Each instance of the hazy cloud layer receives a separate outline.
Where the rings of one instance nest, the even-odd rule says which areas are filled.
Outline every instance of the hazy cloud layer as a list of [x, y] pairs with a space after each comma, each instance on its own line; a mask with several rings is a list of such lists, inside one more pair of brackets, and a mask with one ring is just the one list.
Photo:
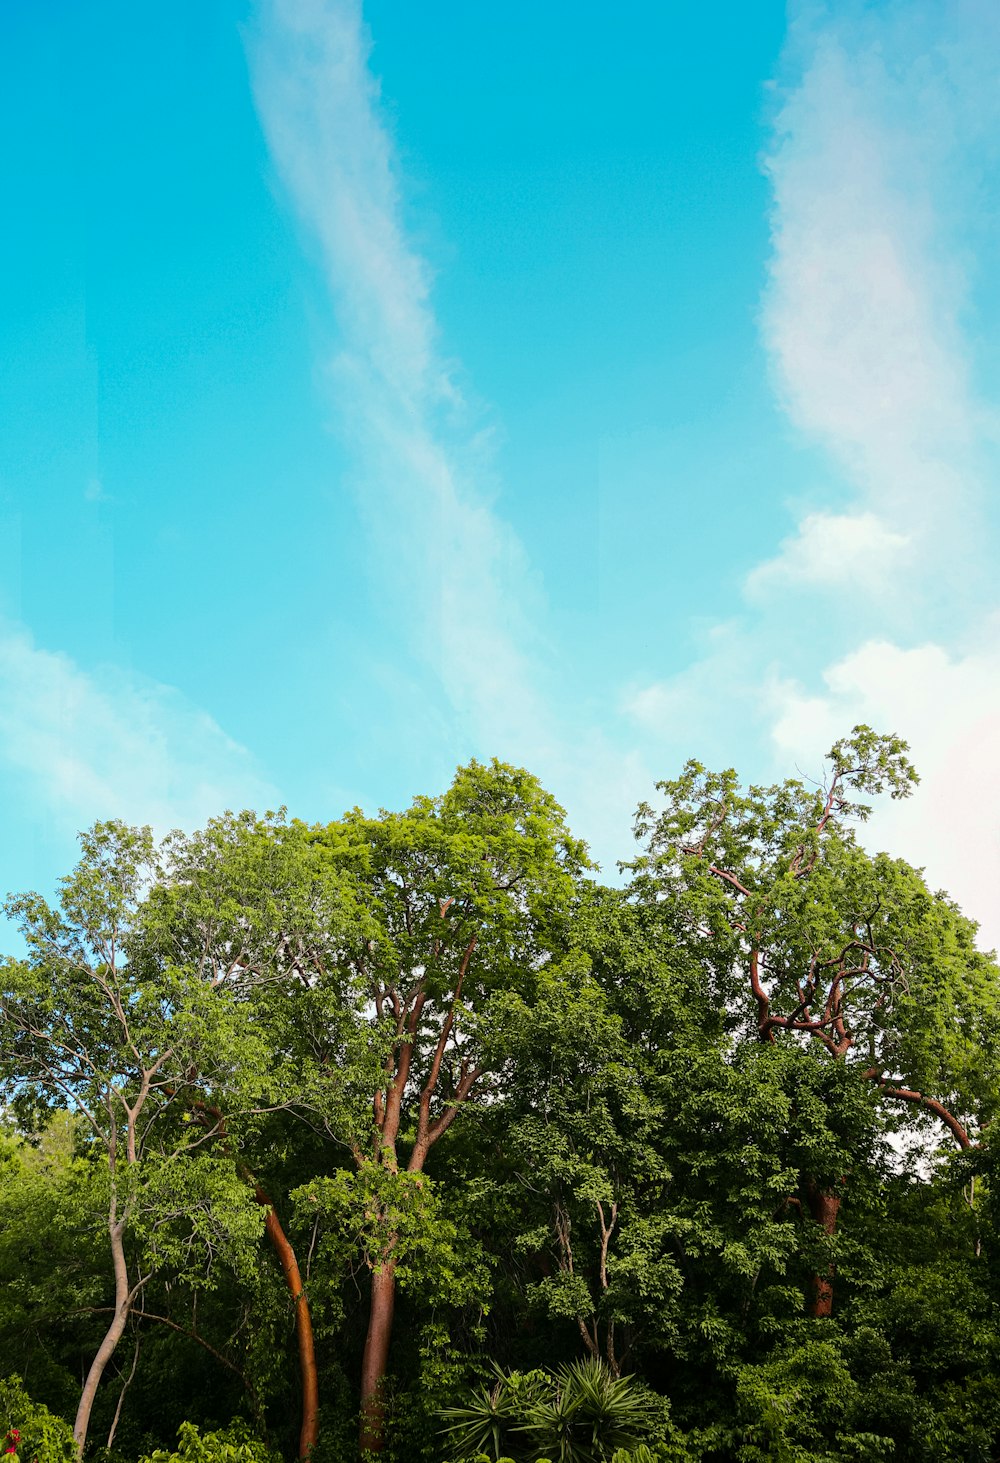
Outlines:
[[132, 679], [110, 668], [98, 674], [86, 673], [66, 655], [38, 647], [23, 627], [0, 624], [0, 765], [16, 770], [21, 786], [30, 788], [38, 819], [49, 823], [65, 837], [98, 818], [121, 817], [131, 822], [152, 824], [162, 833], [176, 826], [194, 827], [227, 806], [264, 806], [275, 802], [275, 793], [261, 775], [248, 752], [225, 734], [215, 721], [168, 686]]
[[[772, 255], [761, 323], [780, 399], [802, 433], [825, 446], [846, 472], [864, 521], [874, 513], [886, 533], [905, 537], [945, 577], [954, 579], [977, 553], [991, 414], [976, 393], [974, 363], [961, 325], [970, 305], [976, 264], [968, 227], [975, 217], [977, 169], [993, 165], [978, 131], [981, 117], [996, 115], [996, 77], [975, 64], [998, 30], [985, 6], [906, 5], [869, 11], [847, 6], [816, 30], [804, 18], [793, 26], [787, 63], [798, 75], [777, 112], [766, 168], [773, 187]], [[901, 597], [934, 607], [940, 602], [912, 577], [912, 556], [885, 560], [885, 577], [896, 580]], [[970, 105], [969, 86], [976, 87], [982, 112]], [[800, 559], [799, 543], [792, 538], [786, 552]], [[819, 560], [817, 582], [828, 579]]]

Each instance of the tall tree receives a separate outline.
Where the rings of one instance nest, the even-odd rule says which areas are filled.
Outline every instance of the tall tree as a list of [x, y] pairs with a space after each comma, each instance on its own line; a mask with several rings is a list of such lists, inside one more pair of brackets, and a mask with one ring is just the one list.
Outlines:
[[[358, 1021], [359, 998], [343, 953], [351, 941], [367, 940], [365, 912], [354, 896], [352, 878], [321, 857], [309, 830], [280, 816], [245, 813], [223, 815], [192, 836], [174, 835], [166, 844], [164, 874], [145, 905], [142, 924], [144, 949], [163, 972], [179, 968], [209, 997], [227, 1003], [266, 1044], [266, 1062], [231, 1073], [228, 1088], [216, 1092], [211, 1069], [188, 1072], [187, 1098], [191, 1115], [232, 1158], [266, 1217], [266, 1235], [280, 1266], [294, 1308], [301, 1394], [299, 1455], [307, 1458], [318, 1440], [320, 1392], [309, 1298], [292, 1238], [280, 1217], [276, 1191], [264, 1173], [274, 1136], [272, 1115], [285, 1112], [307, 1120], [316, 1132], [351, 1150], [351, 1093], [371, 1082], [370, 1037]], [[242, 1096], [234, 1111], [234, 1085]]]
[[550, 975], [519, 1035], [516, 1053], [517, 1080], [480, 1123], [499, 1158], [492, 1201], [498, 1214], [513, 1222], [510, 1232], [496, 1235], [501, 1253], [514, 1254], [530, 1306], [590, 1358], [602, 1361], [616, 1378], [633, 1361], [635, 1342], [648, 1323], [663, 1336], [670, 1331], [680, 1278], [668, 1241], [670, 1173], [659, 1140], [671, 1110], [654, 1093], [643, 1051], [632, 1042], [612, 1001], [588, 967], [590, 962], [582, 952]]
[[[975, 949], [975, 926], [943, 895], [930, 893], [919, 871], [884, 854], [871, 855], [858, 843], [856, 827], [871, 811], [855, 794], [906, 797], [917, 779], [903, 741], [859, 726], [829, 752], [829, 775], [824, 785], [809, 787], [795, 778], [771, 787], [741, 787], [735, 771], [713, 774], [691, 761], [679, 779], [658, 783], [664, 806], [640, 808], [635, 829], [646, 850], [632, 866], [634, 895], [641, 900], [666, 902], [678, 912], [713, 976], [717, 998], [760, 1043], [807, 1043], [829, 1060], [846, 1064], [882, 1098], [904, 1105], [914, 1115], [933, 1115], [963, 1148], [988, 1117], [995, 1099], [1000, 1023], [1000, 974], [994, 961]], [[836, 1171], [803, 1173], [800, 1199], [826, 1236], [835, 1234], [841, 1200]], [[813, 1278], [813, 1314], [829, 1315], [833, 1302], [832, 1271], [825, 1268]]]
[[192, 1070], [207, 1072], [220, 1086], [236, 1063], [262, 1056], [258, 1034], [243, 1028], [229, 1002], [206, 1003], [201, 985], [178, 970], [149, 969], [136, 947], [137, 917], [146, 888], [159, 875], [159, 865], [150, 832], [106, 822], [81, 835], [82, 857], [73, 873], [63, 880], [57, 908], [33, 894], [9, 900], [6, 912], [18, 920], [29, 952], [24, 959], [5, 961], [0, 969], [0, 1090], [27, 1127], [53, 1109], [66, 1109], [77, 1118], [104, 1167], [105, 1226], [114, 1285], [112, 1317], [84, 1378], [74, 1426], [77, 1448], [82, 1457], [97, 1389], [123, 1335], [136, 1302], [159, 1265], [201, 1246], [208, 1251], [250, 1241], [260, 1221], [228, 1166], [212, 1161], [178, 1099]]
[[465, 1105], [495, 1093], [508, 1068], [507, 1033], [512, 1016], [533, 1005], [544, 990], [544, 971], [565, 943], [579, 877], [587, 863], [584, 846], [569, 835], [562, 810], [530, 774], [495, 761], [461, 768], [443, 796], [418, 798], [406, 812], [368, 817], [357, 811], [317, 834], [317, 842], [335, 867], [353, 875], [367, 922], [345, 953], [351, 978], [362, 991], [376, 1046], [385, 1048], [385, 1059], [357, 1127], [354, 1157], [359, 1182], [369, 1191], [377, 1243], [371, 1244], [371, 1301], [362, 1367], [360, 1444], [363, 1450], [381, 1451], [384, 1433], [384, 1397], [396, 1292], [396, 1203], [383, 1202], [384, 1175], [422, 1175], [429, 1155]]

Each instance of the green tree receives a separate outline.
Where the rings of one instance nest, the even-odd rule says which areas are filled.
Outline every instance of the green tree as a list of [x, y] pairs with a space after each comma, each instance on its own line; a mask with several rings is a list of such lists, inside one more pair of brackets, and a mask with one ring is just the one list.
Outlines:
[[[868, 817], [869, 805], [851, 800], [856, 794], [907, 797], [916, 778], [901, 740], [858, 727], [829, 752], [830, 773], [825, 786], [810, 788], [794, 778], [775, 786], [741, 788], [734, 771], [714, 775], [692, 761], [679, 779], [657, 784], [665, 802], [658, 812], [644, 804], [635, 829], [646, 851], [631, 867], [636, 899], [670, 904], [699, 946], [720, 1005], [739, 1019], [745, 1032], [765, 1044], [806, 1042], [832, 1061], [843, 1063], [880, 1097], [904, 1104], [917, 1121], [931, 1113], [966, 1148], [994, 1109], [1000, 1024], [1000, 980], [995, 962], [974, 947], [975, 927], [944, 895], [930, 893], [919, 871], [885, 854], [870, 855], [858, 842], [854, 825]], [[839, 1159], [802, 1174], [800, 1199], [824, 1234], [834, 1236], [841, 1202]], [[832, 1272], [826, 1265], [813, 1277], [813, 1314], [830, 1315], [833, 1302]]]
[[52, 908], [36, 894], [8, 900], [7, 912], [19, 921], [28, 951], [26, 958], [5, 961], [0, 969], [0, 1089], [25, 1128], [39, 1125], [53, 1109], [65, 1108], [78, 1120], [92, 1155], [102, 1163], [103, 1218], [115, 1286], [111, 1319], [85, 1374], [74, 1425], [75, 1445], [82, 1456], [98, 1386], [141, 1294], [161, 1266], [182, 1263], [209, 1278], [214, 1255], [254, 1241], [260, 1221], [229, 1165], [214, 1160], [178, 1099], [192, 1071], [210, 1072], [221, 1087], [234, 1064], [260, 1045], [257, 1033], [245, 1031], [228, 1002], [205, 1003], [202, 987], [179, 971], [150, 970], [134, 947], [137, 915], [146, 887], [160, 872], [150, 832], [108, 822], [81, 836], [82, 857], [74, 872], [62, 881], [58, 907]]
[[70, 1463], [75, 1455], [74, 1438], [67, 1424], [28, 1396], [19, 1377], [15, 1375], [0, 1380], [0, 1424], [4, 1438], [4, 1455], [9, 1457], [10, 1463], [18, 1463], [21, 1458], [31, 1459], [33, 1463]]
[[548, 975], [517, 1043], [517, 1078], [501, 1108], [491, 1115], [494, 1138], [507, 1160], [496, 1179], [519, 1197], [511, 1207], [513, 1249], [535, 1272], [528, 1284], [530, 1303], [556, 1325], [569, 1322], [584, 1353], [618, 1377], [644, 1327], [668, 1331], [681, 1282], [676, 1262], [663, 1238], [670, 1174], [659, 1138], [668, 1114], [651, 1093], [647, 1069], [583, 954]]
[[[232, 1159], [266, 1217], [266, 1235], [279, 1263], [294, 1308], [301, 1393], [299, 1454], [307, 1457], [318, 1440], [320, 1394], [314, 1333], [307, 1287], [287, 1224], [282, 1224], [272, 1185], [261, 1172], [279, 1142], [274, 1115], [293, 1114], [349, 1153], [351, 1124], [359, 1090], [370, 1089], [374, 1067], [369, 1036], [358, 1021], [359, 998], [344, 953], [351, 943], [367, 940], [365, 913], [355, 897], [352, 879], [320, 856], [310, 830], [279, 815], [224, 814], [191, 836], [173, 835], [164, 849], [164, 873], [142, 911], [143, 949], [165, 976], [178, 969], [199, 985], [205, 997], [225, 1002], [266, 1045], [264, 1062], [242, 1064], [217, 1093], [210, 1068], [188, 1073], [187, 1098], [190, 1115]], [[242, 1096], [234, 1112], [232, 1094], [237, 1088]]]
[[511, 1077], [510, 1030], [544, 993], [546, 970], [565, 944], [580, 874], [587, 865], [584, 847], [568, 833], [562, 810], [530, 774], [497, 762], [485, 766], [475, 763], [459, 770], [448, 792], [437, 798], [421, 797], [404, 813], [366, 817], [358, 810], [316, 834], [317, 843], [334, 867], [353, 877], [365, 919], [344, 955], [351, 981], [362, 993], [362, 1015], [375, 1048], [386, 1053], [380, 1072], [356, 1121], [354, 1155], [357, 1171], [371, 1195], [370, 1308], [361, 1379], [361, 1449], [381, 1451], [384, 1433], [384, 1388], [395, 1307], [398, 1233], [395, 1203], [383, 1203], [377, 1173], [422, 1175], [429, 1154], [467, 1103], [494, 1097]]

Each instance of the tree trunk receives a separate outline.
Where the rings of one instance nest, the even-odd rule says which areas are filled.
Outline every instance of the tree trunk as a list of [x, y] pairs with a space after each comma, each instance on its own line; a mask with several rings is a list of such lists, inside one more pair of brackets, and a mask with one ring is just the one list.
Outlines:
[[359, 1438], [361, 1452], [379, 1453], [383, 1450], [385, 1406], [383, 1390], [388, 1361], [394, 1311], [395, 1289], [395, 1264], [388, 1260], [378, 1271], [373, 1272], [369, 1323], [362, 1364], [360, 1433]]
[[[257, 1203], [265, 1209], [265, 1227], [268, 1238], [277, 1255], [288, 1288], [294, 1301], [301, 1384], [301, 1416], [299, 1458], [307, 1458], [316, 1444], [318, 1433], [318, 1378], [310, 1310], [295, 1252], [279, 1221], [272, 1201], [247, 1165], [238, 1158], [237, 1169], [252, 1192]], [[225, 1120], [220, 1109], [199, 1100], [194, 1103], [195, 1110], [214, 1119], [226, 1152], [230, 1152]]]
[[[830, 1238], [835, 1234], [841, 1201], [840, 1196], [834, 1192], [820, 1188], [814, 1181], [810, 1181], [807, 1188], [810, 1211], [813, 1219]], [[814, 1275], [812, 1281], [813, 1292], [810, 1313], [813, 1317], [827, 1317], [831, 1315], [834, 1295], [833, 1283], [835, 1268], [831, 1261], [825, 1272]]]
[[115, 1308], [112, 1320], [90, 1367], [83, 1387], [74, 1425], [74, 1436], [78, 1457], [82, 1458], [87, 1439], [92, 1409], [102, 1376], [124, 1333], [135, 1294], [130, 1289], [123, 1237], [125, 1225], [123, 1219], [109, 1224], [109, 1232], [115, 1281]]
[[259, 1185], [254, 1184], [254, 1195], [258, 1203], [266, 1208], [266, 1232], [280, 1262], [287, 1286], [294, 1300], [302, 1395], [301, 1407], [302, 1411], [299, 1446], [299, 1458], [308, 1458], [317, 1441], [318, 1431], [318, 1381], [311, 1316], [308, 1302], [294, 1250], [283, 1230], [270, 1199]]
[[[395, 1264], [390, 1258], [397, 1239], [392, 1233], [383, 1249], [383, 1263], [373, 1272], [369, 1321], [362, 1363], [359, 1440], [361, 1453], [378, 1454], [383, 1451], [385, 1414], [384, 1381], [387, 1371], [395, 1302]], [[416, 1135], [406, 1171], [421, 1175], [429, 1151], [454, 1120], [482, 1072], [462, 1057], [458, 1082], [446, 1106], [434, 1122], [431, 1118], [431, 1104], [460, 998], [463, 981], [479, 937], [473, 936], [465, 947], [451, 1004], [441, 1026], [426, 1081], [420, 1092]], [[401, 1041], [396, 1048], [395, 1071], [383, 1097], [381, 1087], [375, 1091], [373, 1106], [376, 1128], [376, 1161], [397, 1171], [397, 1144], [404, 1096], [410, 1076], [412, 1057], [418, 1041], [422, 1012], [427, 1000], [427, 990], [421, 987], [405, 1010], [397, 1005], [397, 1034]], [[441, 902], [440, 911], [443, 920], [453, 900]], [[363, 1161], [357, 1152], [359, 1167]]]

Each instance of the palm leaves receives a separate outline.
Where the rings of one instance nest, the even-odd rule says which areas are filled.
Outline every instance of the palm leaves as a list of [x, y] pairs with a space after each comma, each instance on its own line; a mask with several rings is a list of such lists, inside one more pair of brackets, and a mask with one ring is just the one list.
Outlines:
[[604, 1463], [616, 1450], [634, 1447], [654, 1428], [659, 1413], [649, 1393], [630, 1377], [616, 1378], [600, 1360], [586, 1359], [560, 1368], [554, 1372], [505, 1373], [494, 1365], [494, 1382], [478, 1387], [465, 1406], [442, 1410], [445, 1428], [456, 1463], [484, 1454], [493, 1461], [513, 1456], [525, 1460], [549, 1459], [553, 1463]]
[[450, 1445], [458, 1462], [484, 1454], [494, 1460], [505, 1458], [516, 1443], [514, 1438], [529, 1411], [547, 1392], [549, 1379], [543, 1371], [505, 1373], [492, 1362], [494, 1379], [490, 1385], [482, 1384], [474, 1390], [466, 1406], [443, 1409], [440, 1415], [447, 1421], [443, 1431], [450, 1435]]

